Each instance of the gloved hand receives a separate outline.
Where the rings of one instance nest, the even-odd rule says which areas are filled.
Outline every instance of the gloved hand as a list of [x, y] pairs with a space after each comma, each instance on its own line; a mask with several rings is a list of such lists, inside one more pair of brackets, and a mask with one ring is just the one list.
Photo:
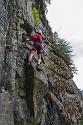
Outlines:
[[29, 41], [29, 38], [27, 38], [26, 41]]

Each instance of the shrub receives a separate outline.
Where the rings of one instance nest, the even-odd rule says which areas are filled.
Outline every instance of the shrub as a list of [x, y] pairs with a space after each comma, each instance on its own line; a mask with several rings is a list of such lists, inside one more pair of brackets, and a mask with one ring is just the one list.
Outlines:
[[39, 14], [39, 10], [38, 10], [34, 7], [33, 6], [32, 11], [36, 24], [37, 23], [40, 21]]

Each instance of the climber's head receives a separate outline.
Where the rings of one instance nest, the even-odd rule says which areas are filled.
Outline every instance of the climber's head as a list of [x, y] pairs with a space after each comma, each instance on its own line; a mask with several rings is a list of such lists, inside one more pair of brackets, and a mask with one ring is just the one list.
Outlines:
[[42, 35], [42, 31], [40, 30], [38, 30], [37, 33], [41, 35]]

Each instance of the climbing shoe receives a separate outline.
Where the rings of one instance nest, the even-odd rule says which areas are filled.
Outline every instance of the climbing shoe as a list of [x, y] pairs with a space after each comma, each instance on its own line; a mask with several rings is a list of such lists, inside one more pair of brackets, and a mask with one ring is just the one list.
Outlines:
[[41, 67], [38, 63], [36, 67], [37, 71], [41, 71]]

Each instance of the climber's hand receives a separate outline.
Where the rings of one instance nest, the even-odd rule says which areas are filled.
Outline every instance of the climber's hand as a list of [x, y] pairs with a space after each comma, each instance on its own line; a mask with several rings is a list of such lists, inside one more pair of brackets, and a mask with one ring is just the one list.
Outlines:
[[29, 38], [27, 38], [26, 41], [29, 41]]

